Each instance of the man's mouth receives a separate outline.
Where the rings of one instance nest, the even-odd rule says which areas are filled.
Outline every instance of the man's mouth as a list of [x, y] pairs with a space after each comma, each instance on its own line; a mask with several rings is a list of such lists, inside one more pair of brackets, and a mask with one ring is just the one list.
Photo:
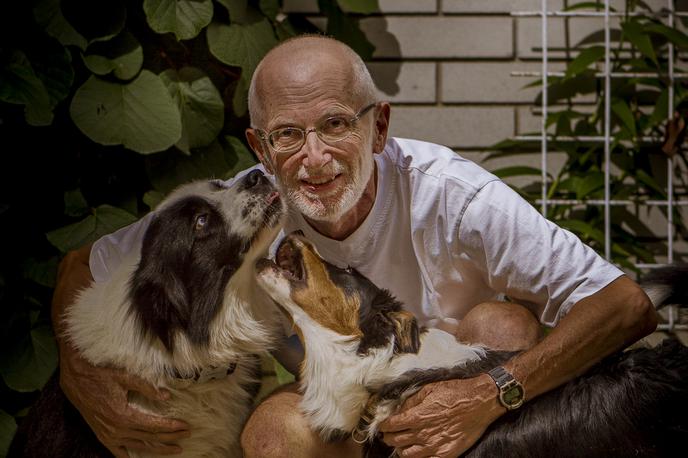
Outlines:
[[301, 184], [307, 191], [314, 193], [326, 192], [336, 188], [341, 180], [342, 175], [341, 173], [333, 176], [311, 177], [299, 179]]

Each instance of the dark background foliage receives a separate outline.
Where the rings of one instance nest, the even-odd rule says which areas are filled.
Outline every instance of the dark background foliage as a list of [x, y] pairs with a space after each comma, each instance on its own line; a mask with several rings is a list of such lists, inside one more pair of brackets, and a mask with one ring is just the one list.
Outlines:
[[[5, 3], [0, 20], [0, 353], [0, 456], [4, 453], [17, 425], [56, 366], [57, 354], [50, 321], [50, 304], [59, 262], [65, 253], [133, 221], [152, 209], [166, 193], [182, 182], [201, 177], [227, 178], [256, 161], [244, 143], [243, 131], [247, 127], [246, 92], [254, 67], [265, 52], [277, 42], [298, 34], [319, 32], [303, 16], [281, 14], [279, 0], [37, 0]], [[343, 0], [319, 0], [320, 11], [328, 17], [328, 33], [352, 45], [366, 59], [372, 55], [373, 47], [357, 27], [357, 16], [377, 10], [377, 1]]]

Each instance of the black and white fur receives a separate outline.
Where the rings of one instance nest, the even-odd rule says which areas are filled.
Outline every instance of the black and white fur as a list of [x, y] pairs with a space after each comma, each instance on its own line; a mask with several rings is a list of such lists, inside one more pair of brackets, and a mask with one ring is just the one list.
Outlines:
[[[133, 250], [105, 282], [94, 284], [80, 293], [75, 303], [68, 309], [66, 337], [91, 364], [121, 368], [171, 392], [171, 400], [164, 404], [154, 403], [136, 393], [130, 393], [130, 404], [137, 409], [187, 421], [192, 435], [179, 443], [186, 457], [222, 457], [241, 456], [239, 435], [250, 410], [260, 375], [258, 354], [270, 349], [278, 320], [271, 302], [256, 290], [254, 261], [266, 255], [268, 247], [280, 229], [286, 206], [273, 186], [260, 172], [254, 171], [227, 188], [220, 181], [198, 181], [183, 186], [173, 192], [157, 209], [145, 233], [140, 250]], [[54, 456], [99, 456], [107, 454], [92, 438], [84, 422], [77, 426], [80, 420], [59, 390], [58, 383], [52, 382], [31, 412], [45, 420], [30, 418], [21, 429], [12, 447], [18, 456]], [[130, 449], [129, 456], [141, 456]]]
[[[436, 329], [419, 329], [413, 317], [387, 292], [378, 288], [354, 270], [337, 268], [319, 258], [327, 274], [318, 273], [312, 245], [292, 234], [278, 248], [276, 263], [266, 260], [259, 263], [259, 283], [290, 316], [304, 345], [306, 358], [301, 368], [302, 408], [312, 426], [326, 441], [350, 436], [366, 442], [366, 456], [390, 456], [394, 451], [383, 444], [378, 435], [379, 424], [399, 409], [405, 400], [424, 384], [444, 380], [476, 376], [508, 360], [513, 354], [457, 342], [452, 335]], [[557, 389], [531, 400], [519, 409], [503, 416], [489, 428], [483, 437], [465, 456], [476, 457], [672, 457], [688, 438], [688, 349], [676, 341], [667, 341], [657, 347], [631, 350], [610, 356], [583, 375]], [[657, 272], [646, 286], [658, 307], [673, 299], [686, 304], [682, 286], [688, 279], [688, 269]], [[336, 332], [339, 302], [358, 304], [357, 330], [347, 335]], [[312, 303], [302, 299], [329, 288], [341, 291], [340, 295], [329, 293], [330, 302], [314, 310]]]

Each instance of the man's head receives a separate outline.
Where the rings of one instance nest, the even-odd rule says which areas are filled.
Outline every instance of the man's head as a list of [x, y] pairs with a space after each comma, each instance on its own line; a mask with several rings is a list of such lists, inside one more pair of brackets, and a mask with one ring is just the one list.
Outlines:
[[389, 116], [389, 104], [383, 103], [375, 104], [375, 86], [362, 60], [347, 46], [333, 39], [317, 36], [305, 36], [286, 41], [269, 52], [261, 62], [254, 73], [249, 92], [249, 104], [252, 126], [247, 132], [248, 141], [268, 171], [276, 176], [279, 185], [293, 206], [311, 220], [336, 222], [361, 203], [361, 197], [365, 192], [375, 194], [373, 153], [380, 153], [385, 145]]

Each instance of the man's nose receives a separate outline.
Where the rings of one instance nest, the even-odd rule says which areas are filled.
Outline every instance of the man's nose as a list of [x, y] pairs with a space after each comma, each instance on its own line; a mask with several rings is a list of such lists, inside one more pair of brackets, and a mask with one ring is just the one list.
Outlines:
[[303, 147], [304, 156], [303, 163], [306, 167], [322, 167], [332, 160], [330, 153], [326, 152], [327, 144], [321, 140], [314, 129], [310, 129], [304, 134], [306, 135]]

